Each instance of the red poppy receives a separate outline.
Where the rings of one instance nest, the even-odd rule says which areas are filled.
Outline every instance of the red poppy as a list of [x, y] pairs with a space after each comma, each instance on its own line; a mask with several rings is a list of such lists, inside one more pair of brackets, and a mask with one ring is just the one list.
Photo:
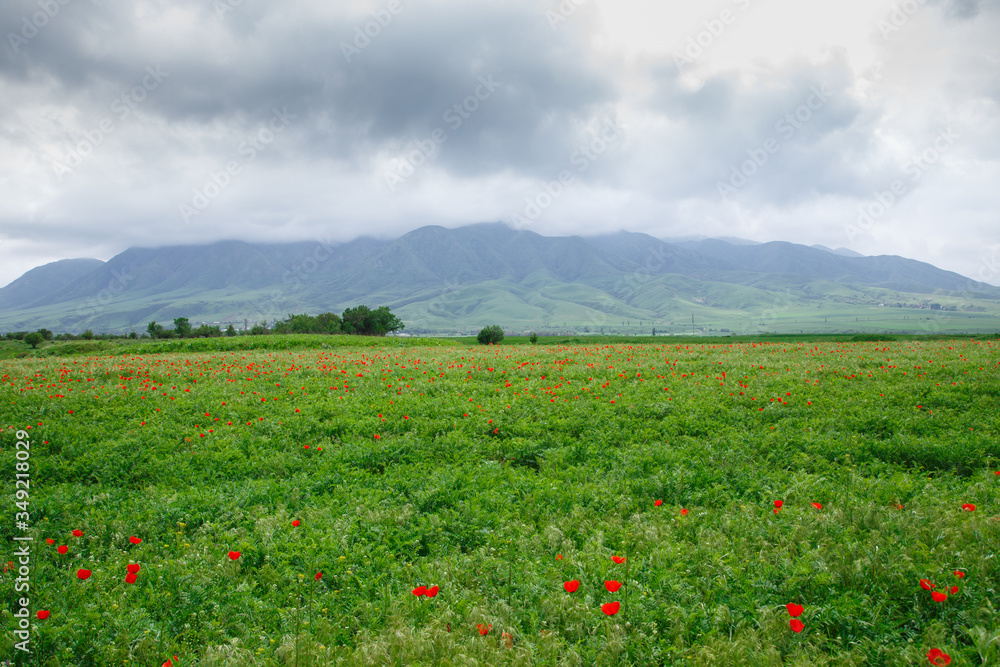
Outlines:
[[557, 554], [555, 558], [557, 559], [555, 560], [563, 560], [563, 556], [561, 554]]
[[626, 559], [623, 557], [615, 556], [611, 556], [612, 560], [617, 564], [619, 564], [624, 563]]
[[580, 583], [578, 580], [568, 581], [564, 582], [564, 588], [568, 593], [572, 593], [577, 591], [579, 587]]
[[932, 665], [941, 666], [945, 666], [950, 664], [951, 660], [950, 656], [939, 648], [931, 648], [927, 655], [928, 660]]
[[612, 593], [617, 592], [621, 588], [622, 584], [621, 582], [613, 580], [609, 580], [604, 582], [607, 590]]
[[803, 606], [793, 603], [786, 604], [786, 608], [788, 612], [791, 617], [797, 617], [801, 615], [804, 610]]
[[789, 621], [790, 628], [796, 633], [800, 633], [804, 630], [804, 625], [798, 618], [794, 618]]
[[680, 513], [682, 516], [686, 516], [689, 512], [689, 510], [685, 508], [680, 509]]
[[40, 620], [45, 620], [49, 618], [50, 614], [51, 613], [47, 610], [39, 610], [36, 615], [36, 617]]
[[241, 557], [241, 553], [237, 551], [230, 551], [229, 553], [228, 551], [228, 556], [231, 560], [235, 561], [239, 559]]
[[68, 546], [64, 545], [62, 545], [57, 548], [57, 552], [60, 554], [66, 554], [68, 550]]
[[959, 570], [954, 570], [954, 575], [959, 578], [964, 578], [965, 574], [965, 573]]
[[434, 597], [438, 594], [439, 590], [439, 586], [435, 585], [427, 588], [425, 593], [426, 597], [430, 598]]
[[292, 525], [293, 527], [297, 527], [300, 525], [300, 521], [296, 519], [292, 521]]
[[132, 563], [127, 565], [127, 572], [130, 574], [135, 574], [139, 572], [141, 568], [139, 564]]
[[933, 600], [937, 602], [944, 602], [948, 597], [947, 593], [937, 591], [933, 591], [931, 594]]
[[130, 573], [126, 575], [125, 580], [127, 584], [133, 584], [135, 583], [137, 579], [137, 575], [133, 573]]
[[602, 612], [607, 615], [610, 616], [617, 614], [620, 609], [620, 602], [616, 601], [610, 603], [606, 603], [601, 606]]
[[89, 569], [85, 569], [81, 568], [82, 569], [78, 569], [77, 574], [78, 579], [82, 580], [86, 580], [91, 576], [91, 572]]
[[975, 505], [970, 503], [967, 503], [962, 505], [962, 509], [970, 512], [975, 511], [976, 507]]
[[83, 531], [78, 529], [74, 529], [71, 534], [75, 537], [82, 537], [83, 535]]
[[314, 578], [315, 581], [319, 581], [322, 577], [322, 572], [317, 572]]
[[661, 500], [657, 500], [654, 502], [654, 506], [658, 507], [662, 505], [663, 503], [663, 501]]
[[776, 516], [780, 511], [780, 508], [774, 508], [773, 511], [773, 512]]
[[424, 596], [427, 591], [427, 586], [420, 586], [412, 590], [412, 594], [417, 597]]
[[955, 594], [959, 591], [959, 587], [957, 586], [952, 586], [950, 590], [950, 592], [953, 596]]
[[822, 504], [817, 502], [813, 502], [812, 505], [815, 509], [820, 510], [823, 508]]
[[55, 540], [51, 538], [48, 538], [45, 540], [47, 544], [52, 545], [56, 544], [55, 543]]
[[781, 500], [775, 500], [773, 504], [775, 508], [779, 509], [783, 507], [783, 501]]
[[492, 628], [492, 624], [477, 624], [478, 631], [481, 636], [486, 636]]
[[142, 539], [138, 537], [134, 536], [129, 537], [131, 543], [137, 545], [141, 543]]
[[930, 591], [936, 586], [927, 579], [920, 579], [919, 584], [923, 589]]

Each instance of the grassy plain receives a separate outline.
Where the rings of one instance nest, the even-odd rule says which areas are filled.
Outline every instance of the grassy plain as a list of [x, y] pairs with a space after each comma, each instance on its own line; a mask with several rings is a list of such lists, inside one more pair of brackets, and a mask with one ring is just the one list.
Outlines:
[[[582, 339], [544, 345], [469, 346], [460, 341], [380, 340], [362, 346], [347, 338], [270, 337], [254, 349], [230, 349], [245, 339], [192, 341], [202, 348], [146, 344], [0, 360], [4, 540], [31, 535], [31, 655], [14, 651], [16, 563], [0, 574], [4, 605], [0, 652], [28, 665], [159, 665], [176, 654], [175, 665], [714, 665], [926, 665], [929, 649], [942, 648], [957, 666], [1000, 661], [1000, 487], [1000, 341], [988, 339], [811, 342], [803, 340], [618, 342]], [[30, 435], [28, 529], [15, 524], [16, 441]], [[792, 630], [787, 603], [802, 604], [802, 632]], [[413, 595], [420, 586], [439, 586], [435, 597]], [[129, 563], [141, 566], [133, 584], [125, 581]], [[935, 602], [922, 578], [948, 597]], [[601, 609], [619, 601], [615, 616]], [[622, 582], [614, 594], [604, 582]]]

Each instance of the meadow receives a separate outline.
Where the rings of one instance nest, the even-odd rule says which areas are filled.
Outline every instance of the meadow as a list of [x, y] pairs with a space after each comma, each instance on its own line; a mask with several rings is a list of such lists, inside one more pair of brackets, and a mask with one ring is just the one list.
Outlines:
[[[19, 558], [4, 557], [1, 654], [17, 665], [842, 665], [997, 664], [1000, 659], [1000, 339], [814, 342], [805, 340], [637, 342], [577, 339], [540, 345], [473, 346], [462, 341], [326, 337], [268, 337], [267, 349], [238, 340], [157, 346], [149, 342], [104, 351], [99, 345], [0, 360], [0, 459], [5, 516], [0, 531], [11, 555], [30, 536], [29, 592], [15, 592]], [[22, 597], [29, 599], [30, 654], [15, 649]]]

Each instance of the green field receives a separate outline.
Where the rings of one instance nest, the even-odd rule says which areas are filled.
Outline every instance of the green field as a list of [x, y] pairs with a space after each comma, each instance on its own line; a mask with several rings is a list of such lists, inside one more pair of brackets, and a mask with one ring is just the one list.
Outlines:
[[[1000, 339], [815, 340], [807, 336], [750, 340], [562, 338], [485, 347], [458, 340], [268, 337], [159, 342], [81, 341], [28, 350], [13, 341], [0, 350], [0, 456], [5, 504], [1, 654], [22, 665], [255, 665], [920, 665], [938, 648], [956, 665], [998, 664], [1000, 652]], [[27, 598], [30, 655], [15, 648], [22, 598]], [[27, 576], [14, 552], [28, 543]], [[20, 575], [31, 589], [14, 592]]]

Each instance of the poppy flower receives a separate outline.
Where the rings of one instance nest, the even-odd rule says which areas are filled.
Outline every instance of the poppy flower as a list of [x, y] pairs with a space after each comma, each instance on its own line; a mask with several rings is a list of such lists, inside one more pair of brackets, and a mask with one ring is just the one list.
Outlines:
[[133, 573], [130, 573], [126, 575], [125, 580], [127, 584], [134, 584], [137, 580], [137, 575]]
[[555, 560], [563, 560], [563, 556], [561, 554], [557, 554], [555, 558], [557, 559]]
[[430, 598], [434, 597], [438, 594], [439, 590], [439, 586], [435, 585], [427, 588], [425, 593], [426, 597]]
[[790, 628], [796, 633], [800, 633], [804, 630], [804, 625], [798, 618], [794, 618], [789, 621]]
[[615, 556], [611, 556], [612, 560], [617, 564], [619, 564], [624, 563], [626, 559], [623, 557]]
[[933, 591], [931, 594], [933, 600], [937, 602], [945, 602], [948, 596], [947, 593], [937, 591]]
[[941, 666], [945, 666], [950, 664], [951, 660], [950, 656], [939, 648], [931, 648], [927, 655], [928, 660], [932, 665]]
[[427, 586], [420, 586], [413, 589], [412, 592], [413, 595], [418, 597], [426, 595], [427, 590]]
[[131, 543], [137, 545], [141, 543], [142, 539], [138, 537], [132, 535], [129, 539]]
[[976, 507], [975, 505], [970, 503], [967, 503], [962, 505], [962, 509], [970, 512], [975, 511]]
[[791, 617], [797, 617], [801, 615], [804, 610], [803, 606], [793, 603], [786, 604], [786, 608], [788, 612]]
[[127, 565], [127, 572], [130, 574], [137, 574], [141, 568], [139, 564], [132, 563]]
[[936, 586], [927, 579], [920, 579], [919, 584], [923, 589], [930, 591]]
[[959, 591], [959, 587], [957, 586], [952, 586], [950, 590], [950, 592], [953, 596], [955, 594]]
[[563, 585], [566, 592], [571, 593], [575, 592], [578, 590], [580, 583], [578, 580], [573, 580], [571, 581], [566, 581]]
[[609, 580], [604, 582], [607, 590], [612, 593], [617, 592], [621, 588], [622, 584], [621, 582], [613, 580]]
[[82, 537], [83, 535], [83, 531], [78, 529], [74, 529], [71, 534], [75, 537]]
[[47, 610], [39, 610], [36, 615], [36, 617], [40, 620], [45, 620], [49, 618], [50, 614], [51, 613]]
[[602, 612], [607, 615], [610, 616], [617, 614], [620, 609], [620, 602], [616, 601], [610, 603], [606, 603], [601, 606]]
[[775, 508], [780, 510], [783, 506], [783, 501], [781, 500], [775, 500], [773, 503]]
[[686, 516], [689, 512], [689, 510], [685, 508], [680, 509], [680, 513], [682, 516]]
[[57, 548], [57, 552], [60, 554], [66, 554], [68, 550], [68, 546], [64, 545], [62, 545]]
[[663, 503], [663, 501], [661, 500], [657, 500], [654, 502], [654, 506], [658, 507], [662, 505]]
[[486, 636], [492, 628], [492, 624], [477, 624], [478, 631], [481, 636]]
[[292, 521], [292, 525], [293, 527], [297, 527], [300, 525], [300, 521], [296, 519]]
[[52, 545], [56, 544], [55, 543], [55, 540], [51, 538], [48, 538], [45, 540], [47, 544]]
[[228, 556], [231, 560], [235, 561], [239, 559], [241, 557], [241, 553], [237, 551], [230, 551], [229, 553], [228, 551]]
[[954, 575], [959, 578], [964, 578], [965, 574], [965, 573], [959, 570], [954, 570]]
[[82, 569], [78, 569], [77, 574], [78, 579], [85, 580], [89, 578], [92, 574], [90, 570], [81, 568]]
[[317, 572], [314, 578], [315, 581], [319, 581], [322, 577], [322, 572]]
[[820, 510], [823, 508], [822, 504], [817, 502], [810, 503], [815, 509]]
[[502, 639], [507, 648], [513, 648], [513, 636], [505, 630], [502, 634]]

